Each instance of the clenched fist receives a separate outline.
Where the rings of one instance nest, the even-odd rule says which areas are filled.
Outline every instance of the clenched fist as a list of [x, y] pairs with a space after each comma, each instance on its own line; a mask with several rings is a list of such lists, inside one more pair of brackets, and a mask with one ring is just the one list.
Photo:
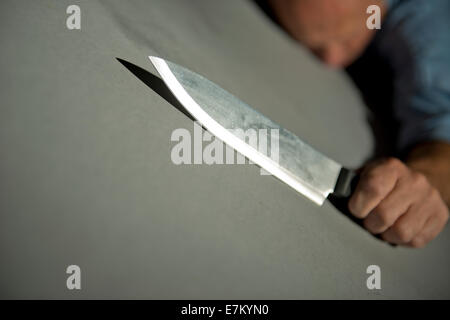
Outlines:
[[365, 167], [361, 174], [360, 179], [348, 205], [351, 213], [358, 218], [364, 219], [363, 223], [366, 229], [375, 234], [380, 234], [382, 239], [391, 243], [418, 248], [423, 247], [440, 233], [444, 227], [449, 217], [449, 211], [438, 190], [433, 187], [425, 175], [410, 168], [398, 159], [392, 158], [384, 160], [380, 160]]

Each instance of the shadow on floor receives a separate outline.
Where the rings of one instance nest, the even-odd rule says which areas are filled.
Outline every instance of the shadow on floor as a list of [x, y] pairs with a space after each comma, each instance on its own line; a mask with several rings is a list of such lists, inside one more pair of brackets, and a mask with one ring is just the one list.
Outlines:
[[170, 104], [191, 119], [191, 120], [196, 121], [176, 98], [165, 84], [163, 80], [144, 69], [134, 64], [122, 59], [116, 57], [117, 61], [119, 62], [134, 75], [156, 93], [164, 99]]

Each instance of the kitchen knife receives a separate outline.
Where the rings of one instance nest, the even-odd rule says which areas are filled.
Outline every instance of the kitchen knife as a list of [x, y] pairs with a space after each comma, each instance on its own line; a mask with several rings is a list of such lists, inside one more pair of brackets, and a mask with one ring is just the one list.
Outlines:
[[[320, 206], [330, 194], [340, 198], [350, 197], [356, 182], [356, 175], [354, 171], [345, 168], [340, 164], [320, 153], [289, 131], [281, 127], [217, 85], [198, 74], [174, 63], [155, 56], [149, 56], [152, 63], [172, 93], [193, 117], [212, 134], [256, 164]], [[278, 130], [279, 137], [278, 162], [269, 157], [270, 147], [266, 152], [262, 152], [250, 144], [246, 142], [245, 137], [236, 133], [236, 129], [242, 129], [244, 132], [249, 129], [259, 130], [264, 129], [270, 132], [272, 129]]]

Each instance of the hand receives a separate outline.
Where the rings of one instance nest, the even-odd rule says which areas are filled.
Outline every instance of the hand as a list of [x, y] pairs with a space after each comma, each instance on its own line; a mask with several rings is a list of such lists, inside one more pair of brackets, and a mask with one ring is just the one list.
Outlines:
[[449, 217], [449, 211], [440, 194], [429, 182], [425, 176], [417, 171], [412, 170], [399, 160], [394, 158], [390, 158], [372, 163], [365, 167], [361, 174], [360, 179], [348, 205], [351, 213], [358, 218], [364, 219], [363, 223], [366, 229], [375, 234], [380, 234], [382, 239], [391, 243], [418, 248], [423, 247], [440, 233], [444, 227]]

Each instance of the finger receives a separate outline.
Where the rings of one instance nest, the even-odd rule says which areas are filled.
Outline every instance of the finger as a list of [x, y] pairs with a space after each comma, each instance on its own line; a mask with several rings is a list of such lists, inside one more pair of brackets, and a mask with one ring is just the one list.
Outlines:
[[389, 159], [368, 167], [363, 171], [354, 193], [350, 198], [348, 206], [351, 213], [358, 218], [364, 218], [391, 192], [395, 185], [400, 174], [405, 170], [403, 165], [398, 159]]
[[428, 201], [424, 201], [422, 202], [413, 204], [407, 211], [407, 212], [400, 217], [389, 229], [382, 233], [382, 237], [385, 241], [396, 244], [406, 244], [413, 240], [416, 235], [423, 229], [427, 220], [435, 211], [432, 202]]
[[409, 181], [406, 179], [399, 179], [395, 187], [367, 216], [364, 221], [364, 225], [367, 230], [374, 234], [379, 234], [384, 232], [394, 224], [401, 215], [405, 214], [415, 199], [409, 188]]
[[409, 246], [416, 248], [422, 248], [426, 245], [432, 240], [442, 231], [446, 224], [448, 220], [449, 215], [448, 214], [448, 209], [444, 208], [443, 212], [431, 216], [426, 222], [423, 229], [414, 237], [412, 241], [408, 243], [408, 247]]
[[410, 241], [407, 245], [411, 247], [418, 248], [422, 248], [438, 235], [443, 227], [443, 224], [441, 228], [441, 224], [437, 216], [432, 216], [427, 221], [425, 225], [423, 230]]

